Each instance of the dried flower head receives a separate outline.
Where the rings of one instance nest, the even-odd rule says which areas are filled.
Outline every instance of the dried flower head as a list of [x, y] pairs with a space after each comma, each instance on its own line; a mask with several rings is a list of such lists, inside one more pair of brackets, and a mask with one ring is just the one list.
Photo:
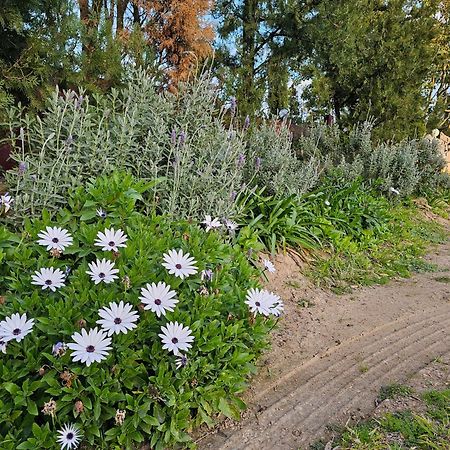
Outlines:
[[49, 415], [53, 417], [55, 417], [56, 413], [56, 409], [57, 407], [56, 402], [52, 399], [50, 399], [50, 401], [46, 403], [44, 403], [44, 407], [43, 407], [42, 411], [44, 415]]
[[123, 423], [125, 419], [126, 415], [126, 411], [124, 410], [117, 409], [115, 417], [115, 421], [116, 425], [121, 426]]
[[122, 281], [123, 284], [126, 290], [130, 289], [131, 285], [131, 282], [129, 277], [128, 276], [124, 276], [121, 281]]
[[84, 405], [82, 401], [81, 400], [77, 400], [79, 401], [76, 401], [74, 406], [75, 412], [79, 414], [83, 412], [84, 410]]
[[49, 251], [50, 256], [54, 258], [60, 258], [62, 254], [61, 250], [54, 248]]

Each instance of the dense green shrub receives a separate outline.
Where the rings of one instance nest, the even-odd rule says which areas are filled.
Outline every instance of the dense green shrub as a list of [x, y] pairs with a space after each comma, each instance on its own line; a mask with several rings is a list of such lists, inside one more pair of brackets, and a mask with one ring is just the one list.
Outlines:
[[207, 75], [192, 83], [181, 86], [177, 95], [159, 92], [157, 82], [138, 71], [121, 91], [113, 90], [110, 94], [89, 96], [82, 93], [56, 91], [48, 102], [47, 110], [41, 115], [24, 114], [18, 109], [10, 110], [10, 141], [15, 145], [14, 158], [20, 163], [17, 169], [7, 174], [7, 180], [15, 200], [14, 214], [17, 219], [38, 215], [44, 209], [56, 212], [66, 201], [68, 192], [91, 178], [117, 170], [127, 170], [138, 178], [159, 181], [155, 189], [146, 199], [147, 205], [156, 205], [161, 212], [180, 218], [191, 217], [199, 218], [206, 214], [229, 217], [235, 214], [235, 197], [249, 186], [266, 186], [270, 192], [280, 195], [306, 192], [318, 182], [319, 162], [313, 159], [302, 164], [292, 151], [290, 133], [285, 123], [280, 126], [265, 122], [250, 131], [247, 126], [239, 128], [231, 108], [219, 108], [216, 94]]
[[343, 239], [350, 241], [358, 241], [365, 240], [384, 231], [388, 218], [388, 202], [384, 197], [377, 195], [374, 189], [368, 189], [360, 178], [349, 181], [338, 170], [335, 173], [330, 173], [320, 186], [311, 193], [300, 196], [294, 195], [279, 199], [273, 196], [265, 194], [264, 190], [252, 192], [238, 198], [238, 204], [241, 212], [240, 221], [248, 226], [256, 234], [267, 249], [273, 253], [280, 249], [284, 250], [288, 247], [299, 248], [317, 248], [329, 245], [337, 247]]
[[[185, 222], [172, 222], [162, 216], [145, 216], [137, 211], [137, 205], [148, 186], [120, 174], [100, 179], [86, 190], [79, 188], [71, 197], [67, 206], [52, 218], [45, 210], [41, 218], [27, 222], [21, 235], [0, 228], [0, 290], [2, 297], [0, 321], [17, 312], [35, 321], [32, 331], [19, 342], [12, 340], [2, 345], [3, 354], [0, 359], [0, 446], [2, 450], [59, 448], [56, 443], [56, 431], [68, 423], [75, 423], [83, 435], [83, 448], [108, 449], [133, 449], [146, 440], [155, 449], [163, 449], [178, 441], [189, 447], [189, 429], [202, 423], [212, 424], [212, 416], [219, 412], [236, 419], [244, 405], [237, 395], [244, 389], [248, 375], [255, 371], [255, 359], [267, 344], [267, 332], [275, 324], [273, 317], [253, 316], [244, 302], [248, 289], [256, 287], [261, 272], [250, 265], [242, 249], [223, 242], [218, 231], [204, 232], [199, 226]], [[138, 315], [137, 327], [126, 334], [113, 335], [106, 360], [88, 365], [73, 360], [73, 355], [62, 343], [71, 344], [77, 331], [95, 328], [100, 308], [119, 301], [127, 302]], [[172, 311], [160, 317], [150, 310], [143, 310], [141, 289], [148, 283], [165, 282], [175, 291], [179, 300]], [[188, 326], [194, 339], [184, 358], [176, 357], [163, 348], [159, 332], [170, 320]], [[184, 279], [171, 275], [163, 265], [163, 255], [172, 249], [181, 249], [195, 258], [197, 271]], [[73, 243], [62, 251], [48, 250], [37, 242], [38, 236], [47, 226], [63, 227], [73, 236]], [[109, 260], [118, 269], [117, 278], [108, 283], [95, 284], [87, 272], [96, 258]], [[36, 270], [50, 267], [61, 270], [64, 285], [53, 292], [32, 283]], [[95, 245], [97, 234], [111, 228], [120, 229], [128, 236], [125, 247], [119, 247], [113, 253]], [[97, 273], [97, 279], [105, 279], [105, 274]], [[245, 241], [251, 244], [251, 236], [247, 233]]]

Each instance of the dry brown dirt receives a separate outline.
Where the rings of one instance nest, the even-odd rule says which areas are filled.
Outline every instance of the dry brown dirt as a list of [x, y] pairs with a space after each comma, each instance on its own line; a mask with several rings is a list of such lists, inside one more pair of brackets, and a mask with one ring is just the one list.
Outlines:
[[239, 423], [227, 420], [212, 431], [207, 431], [198, 437], [197, 442], [201, 450], [263, 450], [267, 449], [288, 450], [307, 449], [311, 443], [327, 436], [329, 424], [344, 424], [350, 419], [358, 420], [373, 412], [380, 387], [393, 383], [406, 383], [438, 357], [448, 359], [450, 354], [450, 241], [431, 251], [427, 259], [438, 266], [438, 272], [416, 274], [412, 278], [394, 280], [386, 285], [363, 288], [346, 295], [339, 296], [315, 287], [301, 275], [301, 270], [291, 256], [283, 255], [276, 260], [277, 272], [270, 277], [268, 286], [285, 299], [285, 314], [273, 336], [273, 348], [262, 359], [259, 374], [252, 381], [249, 389], [243, 398], [249, 407]]

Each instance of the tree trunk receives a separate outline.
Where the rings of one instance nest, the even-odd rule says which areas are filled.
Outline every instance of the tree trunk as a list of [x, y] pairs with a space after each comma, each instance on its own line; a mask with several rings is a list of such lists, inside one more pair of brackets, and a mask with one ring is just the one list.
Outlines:
[[257, 16], [258, 12], [258, 6], [259, 0], [244, 0], [243, 11], [243, 24], [242, 47], [242, 53], [241, 62], [242, 66], [241, 77], [241, 92], [239, 97], [240, 105], [240, 111], [242, 115], [254, 115], [255, 87], [255, 70], [256, 48], [256, 38], [258, 26]]
[[124, 26], [124, 17], [126, 9], [128, 5], [128, 0], [117, 0], [117, 31], [119, 32], [123, 30]]

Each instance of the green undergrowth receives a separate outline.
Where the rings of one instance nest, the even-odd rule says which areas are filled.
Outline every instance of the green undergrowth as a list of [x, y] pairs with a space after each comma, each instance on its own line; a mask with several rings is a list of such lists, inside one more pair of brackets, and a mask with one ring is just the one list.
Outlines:
[[440, 391], [430, 391], [423, 394], [420, 399], [423, 403], [425, 412], [410, 411], [392, 412], [386, 414], [379, 419], [369, 421], [354, 427], [346, 428], [336, 445], [342, 450], [396, 450], [409, 449], [444, 450], [449, 448], [450, 438], [450, 389]]
[[383, 284], [393, 277], [408, 277], [413, 272], [431, 272], [439, 269], [436, 265], [424, 260], [423, 256], [430, 245], [444, 243], [448, 238], [448, 232], [439, 224], [423, 217], [419, 209], [412, 204], [406, 205], [397, 204], [388, 211], [389, 219], [385, 227], [375, 230], [368, 230], [362, 239], [356, 240], [349, 236], [343, 238], [323, 256], [317, 257], [309, 273], [317, 284], [329, 287], [337, 293], [344, 293], [348, 291], [355, 285], [362, 285]]

